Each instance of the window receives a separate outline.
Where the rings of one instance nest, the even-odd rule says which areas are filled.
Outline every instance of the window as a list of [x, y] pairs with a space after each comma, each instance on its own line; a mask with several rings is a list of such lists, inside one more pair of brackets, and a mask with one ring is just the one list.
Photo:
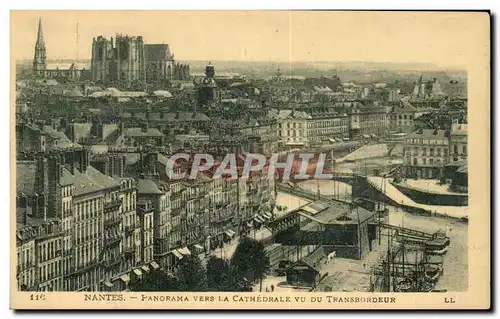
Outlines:
[[465, 154], [466, 156], [467, 152], [467, 145], [464, 145], [463, 148], [463, 154]]
[[413, 160], [413, 165], [418, 165], [418, 160], [419, 159], [415, 158]]
[[423, 161], [423, 165], [426, 165], [426, 161], [427, 162], [425, 158], [421, 161]]

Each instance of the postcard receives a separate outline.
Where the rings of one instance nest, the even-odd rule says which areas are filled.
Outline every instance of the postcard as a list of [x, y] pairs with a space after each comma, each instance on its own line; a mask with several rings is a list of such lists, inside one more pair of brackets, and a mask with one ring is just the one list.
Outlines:
[[11, 140], [11, 200], [11, 309], [490, 309], [490, 12], [335, 11], [11, 11]]

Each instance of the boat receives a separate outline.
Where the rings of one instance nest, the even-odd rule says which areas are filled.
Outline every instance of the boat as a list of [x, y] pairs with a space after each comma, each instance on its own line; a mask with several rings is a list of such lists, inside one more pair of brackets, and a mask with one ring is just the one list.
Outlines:
[[421, 281], [419, 286], [417, 290], [414, 291], [417, 292], [431, 292], [434, 290], [435, 284], [431, 282], [427, 281]]
[[439, 277], [441, 273], [441, 267], [437, 265], [431, 264], [426, 264], [424, 267], [424, 272], [425, 278], [429, 281], [436, 282]]
[[430, 255], [443, 255], [447, 253], [448, 247], [447, 246], [440, 249], [434, 249], [430, 247], [426, 247], [426, 253]]
[[450, 239], [444, 232], [440, 231], [439, 231], [434, 234], [433, 233], [433, 238], [425, 243], [425, 252], [431, 255], [444, 255], [447, 251], [450, 244]]
[[407, 278], [397, 281], [395, 291], [398, 292], [411, 292], [413, 291], [414, 283], [411, 279]]

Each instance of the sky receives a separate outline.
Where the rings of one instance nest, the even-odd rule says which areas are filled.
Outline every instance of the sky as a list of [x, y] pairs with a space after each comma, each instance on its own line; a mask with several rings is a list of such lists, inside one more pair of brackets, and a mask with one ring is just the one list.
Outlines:
[[[409, 63], [430, 63], [443, 68], [463, 68], [478, 58], [478, 47], [489, 45], [489, 19], [486, 13], [420, 12], [339, 12], [317, 11], [16, 11], [11, 11], [11, 54], [14, 59], [32, 59], [37, 32], [38, 18], [42, 19], [48, 59], [90, 59], [92, 38], [99, 35], [112, 36], [116, 33], [143, 36], [146, 43], [168, 43], [177, 60], [198, 60], [205, 61], [230, 60], [287, 62], [292, 61], [322, 62], [349, 61]], [[77, 41], [77, 22], [79, 36]]]

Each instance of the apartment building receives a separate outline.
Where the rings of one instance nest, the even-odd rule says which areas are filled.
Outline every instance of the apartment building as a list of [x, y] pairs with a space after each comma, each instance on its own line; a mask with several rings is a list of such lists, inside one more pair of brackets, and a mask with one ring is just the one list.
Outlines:
[[62, 249], [62, 231], [58, 219], [35, 219], [27, 216], [28, 212], [31, 208], [27, 200], [26, 194], [20, 193], [16, 198], [18, 203], [16, 212], [18, 216], [17, 218], [16, 241], [17, 265], [16, 270], [17, 286], [18, 290], [27, 291], [59, 291], [63, 288]]
[[450, 157], [449, 162], [455, 162], [460, 160], [467, 159], [468, 155], [468, 128], [467, 124], [454, 123], [451, 127], [450, 134]]
[[320, 145], [325, 143], [329, 143], [336, 139], [340, 139], [349, 136], [349, 119], [347, 115], [323, 113], [312, 114], [307, 124], [307, 129], [308, 143], [311, 145]]
[[294, 109], [290, 110], [280, 110], [277, 116], [278, 120], [278, 129], [277, 136], [282, 142], [285, 148], [298, 148], [302, 147], [307, 146], [308, 142], [308, 122], [311, 118], [311, 116], [305, 112], [301, 111], [296, 111]]
[[449, 163], [450, 132], [443, 130], [421, 129], [411, 134], [406, 137], [403, 149], [404, 163], [403, 174], [408, 177], [422, 179], [432, 179], [441, 177], [443, 167]]

